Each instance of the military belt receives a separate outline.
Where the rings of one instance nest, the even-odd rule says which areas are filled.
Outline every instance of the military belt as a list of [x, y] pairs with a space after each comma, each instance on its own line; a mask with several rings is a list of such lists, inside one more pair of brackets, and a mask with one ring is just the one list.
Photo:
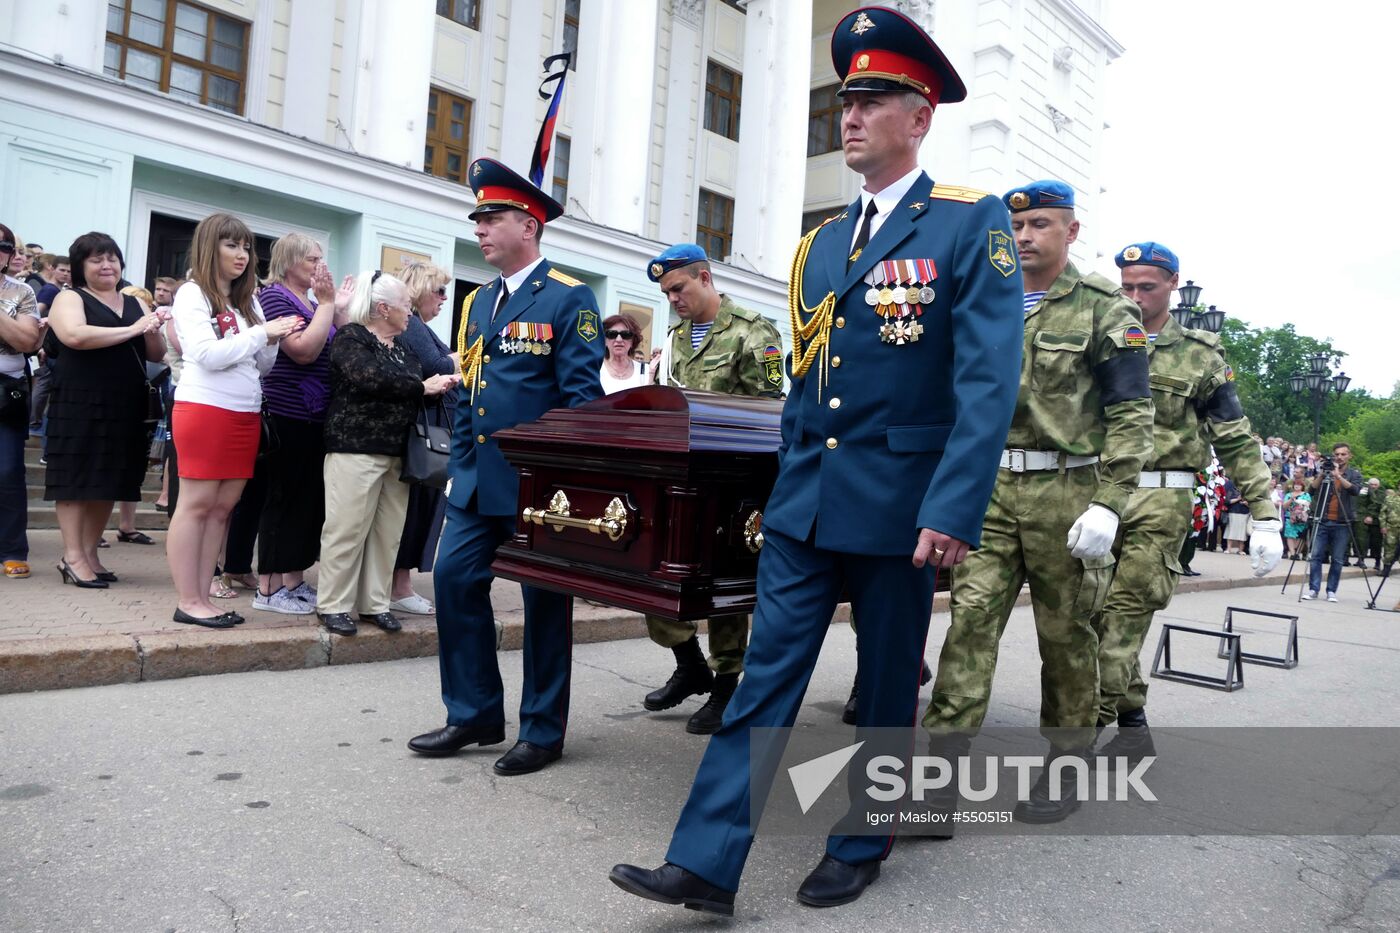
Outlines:
[[1194, 472], [1177, 470], [1155, 470], [1140, 472], [1138, 488], [1171, 488], [1175, 489], [1192, 488], [1196, 487], [1196, 477]]
[[1058, 451], [1049, 451], [1018, 449], [1004, 449], [1001, 456], [1000, 468], [1016, 473], [1035, 471], [1045, 471], [1079, 467], [1096, 463], [1100, 458], [1096, 455], [1073, 455]]

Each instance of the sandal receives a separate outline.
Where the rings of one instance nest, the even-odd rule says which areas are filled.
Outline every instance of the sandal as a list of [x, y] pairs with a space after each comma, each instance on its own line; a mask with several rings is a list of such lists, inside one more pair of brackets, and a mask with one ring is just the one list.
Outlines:
[[229, 599], [236, 598], [237, 594], [233, 588], [227, 585], [222, 577], [214, 577], [211, 581], [210, 591], [209, 594], [211, 598], [224, 599]]
[[18, 560], [7, 560], [3, 562], [3, 574], [6, 578], [15, 579], [20, 579], [30, 577], [30, 568], [26, 561]]
[[259, 592], [259, 585], [257, 576], [251, 572], [243, 574], [223, 573], [221, 579], [224, 586], [230, 589], [243, 589], [255, 592]]
[[125, 532], [127, 531], [118, 531], [117, 540], [122, 543], [127, 543], [143, 545], [153, 545], [156, 543], [154, 539], [147, 535], [139, 531]]

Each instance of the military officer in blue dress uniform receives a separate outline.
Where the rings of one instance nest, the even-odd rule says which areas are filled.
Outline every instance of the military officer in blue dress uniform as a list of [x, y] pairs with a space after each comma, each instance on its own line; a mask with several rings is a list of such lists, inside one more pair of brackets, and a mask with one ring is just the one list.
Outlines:
[[[833, 64], [843, 80], [842, 140], [846, 164], [865, 179], [860, 199], [800, 241], [789, 287], [793, 340], [791, 392], [784, 407], [779, 475], [765, 511], [756, 608], [744, 678], [710, 741], [661, 868], [615, 865], [610, 878], [630, 894], [728, 915], [753, 838], [750, 818], [765, 802], [751, 793], [750, 729], [792, 726], [843, 586], [861, 620], [857, 649], [861, 690], [857, 728], [911, 726], [917, 721], [919, 679], [937, 572], [946, 572], [976, 546], [1017, 394], [1022, 338], [1022, 280], [1009, 232], [1009, 217], [999, 197], [961, 187], [937, 185], [918, 167], [917, 154], [936, 105], [965, 99], [965, 86], [935, 43], [913, 21], [887, 8], [865, 7], [843, 17], [832, 37]], [[832, 834], [823, 859], [798, 889], [798, 899], [814, 907], [852, 902], [877, 877], [892, 837]]]
[[[454, 425], [445, 527], [434, 569], [442, 694], [447, 710], [447, 727], [411, 739], [408, 747], [423, 755], [449, 755], [470, 744], [489, 745], [504, 741], [503, 689], [496, 654], [490, 566], [498, 546], [515, 530], [519, 478], [492, 438], [493, 432], [536, 419], [553, 408], [577, 406], [602, 394], [598, 368], [602, 355], [598, 302], [590, 289], [540, 257], [540, 240], [544, 225], [564, 213], [562, 207], [538, 188], [497, 161], [483, 158], [469, 166], [469, 181], [478, 200], [471, 216], [485, 260], [502, 274], [467, 297], [457, 340], [463, 378]], [[519, 741], [493, 765], [499, 775], [535, 772], [561, 756], [568, 710], [571, 655], [572, 598], [523, 585], [525, 623]]]

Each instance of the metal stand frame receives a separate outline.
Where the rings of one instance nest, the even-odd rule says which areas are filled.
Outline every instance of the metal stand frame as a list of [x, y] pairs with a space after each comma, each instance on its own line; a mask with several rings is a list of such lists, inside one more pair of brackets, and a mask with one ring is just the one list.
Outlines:
[[[1222, 630], [1225, 634], [1234, 633], [1233, 618], [1234, 613], [1288, 620], [1290, 623], [1284, 655], [1279, 656], [1239, 651], [1238, 656], [1241, 663], [1249, 663], [1285, 669], [1295, 668], [1299, 664], [1298, 625], [1299, 616], [1235, 607], [1227, 607]], [[1224, 660], [1230, 656], [1226, 641], [1223, 637], [1216, 656]]]
[[[1242, 636], [1238, 633], [1164, 622], [1156, 651], [1150, 676], [1156, 678], [1163, 679], [1230, 692], [1244, 688], [1243, 670], [1240, 641]], [[1171, 635], [1173, 631], [1191, 634], [1208, 636], [1228, 645], [1227, 653], [1219, 656], [1227, 658], [1226, 676], [1222, 678], [1174, 669], [1171, 665]]]

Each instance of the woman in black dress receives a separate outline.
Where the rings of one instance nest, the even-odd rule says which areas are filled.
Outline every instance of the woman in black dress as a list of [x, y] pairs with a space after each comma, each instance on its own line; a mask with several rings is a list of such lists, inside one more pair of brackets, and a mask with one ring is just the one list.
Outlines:
[[167, 314], [153, 313], [135, 297], [119, 294], [124, 257], [115, 241], [106, 234], [94, 232], [79, 237], [69, 249], [74, 287], [57, 295], [49, 314], [50, 331], [44, 347], [52, 364], [45, 499], [55, 501], [64, 552], [58, 568], [65, 582], [88, 588], [104, 588], [118, 578], [99, 561], [98, 544], [116, 502], [139, 500], [147, 454], [145, 421], [148, 410], [145, 361], [161, 360], [166, 350], [160, 328]]

